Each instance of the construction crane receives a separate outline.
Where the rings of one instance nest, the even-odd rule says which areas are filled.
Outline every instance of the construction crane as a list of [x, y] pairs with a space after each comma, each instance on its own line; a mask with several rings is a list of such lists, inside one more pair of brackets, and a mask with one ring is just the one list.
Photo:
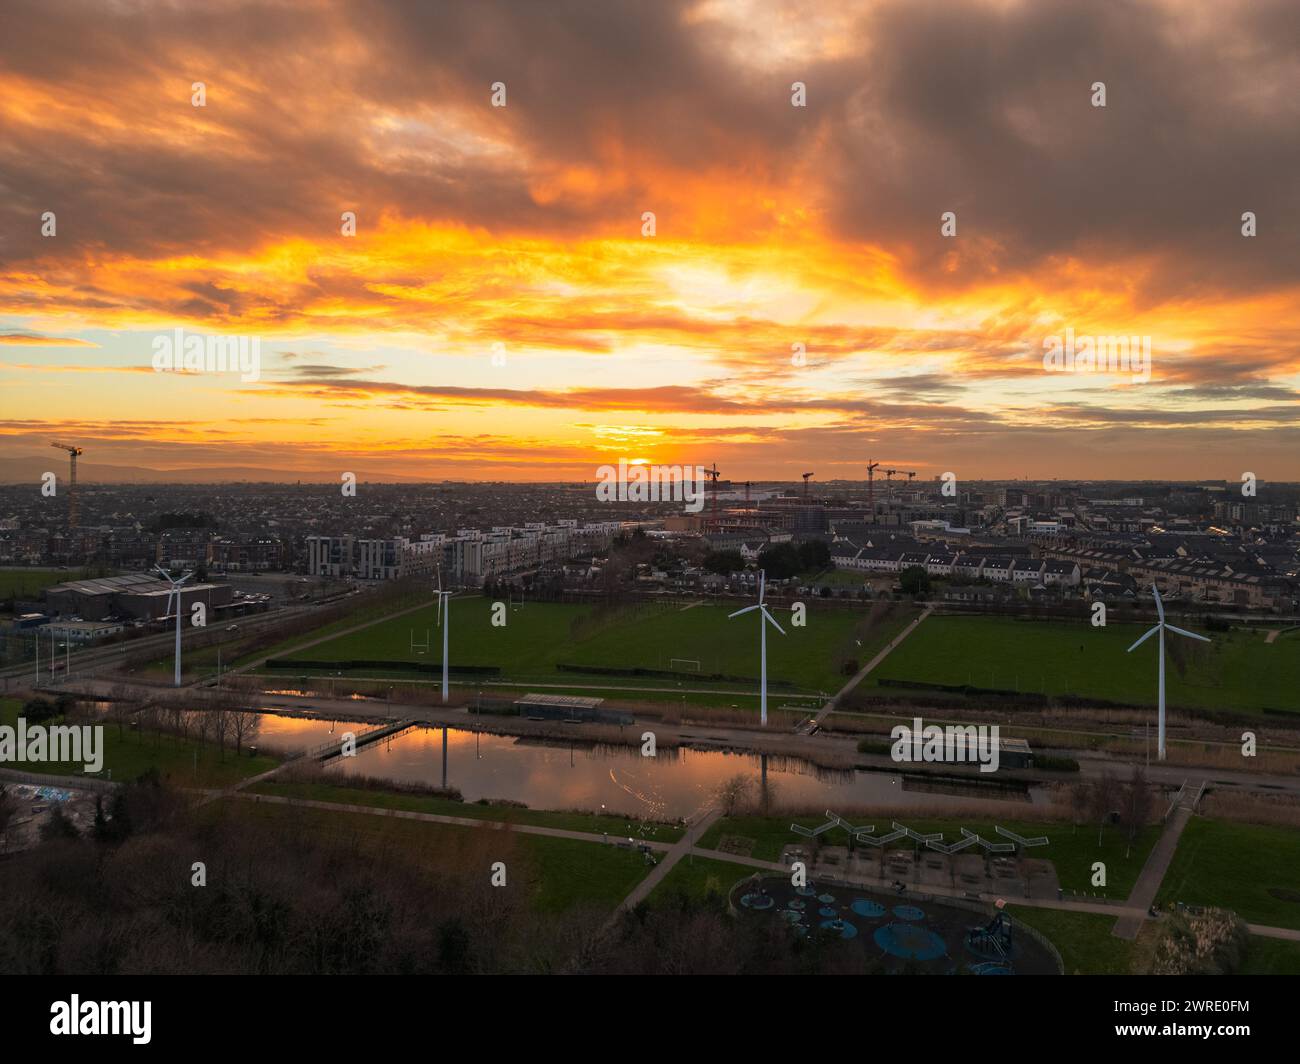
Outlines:
[[869, 461], [867, 468], [869, 488], [869, 507], [874, 514], [874, 471], [880, 466], [880, 462], [873, 462]]
[[710, 478], [712, 486], [712, 524], [715, 532], [718, 526], [718, 514], [717, 510], [718, 502], [718, 481], [720, 477], [720, 471], [717, 469], [715, 461], [712, 468], [704, 470], [705, 474]]
[[802, 477], [804, 482], [804, 500], [807, 501], [809, 493], [809, 481], [815, 474], [811, 472], [802, 473]]
[[913, 471], [909, 471], [911, 472], [906, 472], [909, 488], [912, 481], [917, 475], [917, 473]]
[[77, 458], [85, 452], [82, 448], [54, 441], [51, 446], [68, 452], [70, 456], [70, 476], [68, 522], [69, 531], [74, 532], [78, 526], [77, 471]]
[[887, 479], [889, 501], [892, 503], [893, 494], [892, 493], [892, 477], [900, 472], [899, 471], [892, 469], [885, 470]]

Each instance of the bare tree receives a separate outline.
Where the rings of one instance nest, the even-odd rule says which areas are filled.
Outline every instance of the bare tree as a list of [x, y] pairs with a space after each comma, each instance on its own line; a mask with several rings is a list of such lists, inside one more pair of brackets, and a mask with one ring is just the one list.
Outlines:
[[256, 735], [260, 720], [260, 715], [254, 711], [236, 708], [230, 712], [230, 729], [236, 744], [236, 755], [242, 754], [242, 747], [245, 740]]
[[9, 793], [4, 785], [0, 783], [0, 853], [7, 851], [9, 827], [18, 810], [19, 802]]
[[743, 773], [739, 773], [722, 782], [717, 793], [724, 815], [733, 816], [743, 805], [749, 797], [754, 787], [754, 781], [752, 777]]
[[1103, 828], [1111, 812], [1117, 811], [1120, 803], [1119, 785], [1116, 779], [1110, 772], [1106, 771], [1092, 781], [1089, 796], [1089, 806], [1090, 814], [1099, 824], [1098, 846], [1101, 845]]
[[1124, 784], [1123, 799], [1124, 815], [1127, 831], [1126, 859], [1129, 855], [1137, 834], [1150, 819], [1153, 803], [1152, 792], [1141, 766], [1135, 764], [1130, 779]]
[[1077, 829], [1078, 825], [1086, 820], [1090, 807], [1091, 788], [1087, 781], [1079, 780], [1070, 785], [1068, 794], [1072, 823], [1072, 829]]

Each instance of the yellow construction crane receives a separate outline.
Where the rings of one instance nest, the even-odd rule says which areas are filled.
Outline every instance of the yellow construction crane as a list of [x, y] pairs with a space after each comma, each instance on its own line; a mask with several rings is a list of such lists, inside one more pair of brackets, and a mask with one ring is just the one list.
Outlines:
[[70, 532], [75, 531], [78, 525], [77, 474], [77, 457], [84, 453], [82, 448], [54, 441], [51, 446], [68, 452], [70, 456], [70, 475], [68, 525]]

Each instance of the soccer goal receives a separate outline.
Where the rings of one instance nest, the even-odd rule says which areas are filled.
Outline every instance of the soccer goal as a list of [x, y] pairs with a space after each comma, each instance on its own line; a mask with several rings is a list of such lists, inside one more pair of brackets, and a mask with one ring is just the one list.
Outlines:
[[700, 672], [701, 663], [698, 659], [677, 658], [670, 658], [670, 670], [676, 670], [680, 664], [682, 667], [682, 671], [696, 672]]
[[428, 653], [430, 642], [430, 630], [426, 629], [424, 635], [424, 640], [422, 644], [415, 640], [415, 631], [412, 627], [410, 630], [410, 650], [412, 655]]

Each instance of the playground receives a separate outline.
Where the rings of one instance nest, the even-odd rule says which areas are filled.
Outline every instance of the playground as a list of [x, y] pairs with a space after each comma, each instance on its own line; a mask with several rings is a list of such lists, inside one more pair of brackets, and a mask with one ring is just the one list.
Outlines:
[[805, 938], [822, 935], [858, 942], [871, 959], [880, 961], [888, 973], [921, 972], [928, 974], [1037, 975], [1059, 974], [1057, 958], [1043, 942], [1002, 910], [995, 913], [896, 894], [892, 895], [822, 881], [797, 888], [788, 877], [755, 875], [738, 883], [731, 892], [730, 905], [744, 919], [776, 919], [784, 921], [795, 935]]

